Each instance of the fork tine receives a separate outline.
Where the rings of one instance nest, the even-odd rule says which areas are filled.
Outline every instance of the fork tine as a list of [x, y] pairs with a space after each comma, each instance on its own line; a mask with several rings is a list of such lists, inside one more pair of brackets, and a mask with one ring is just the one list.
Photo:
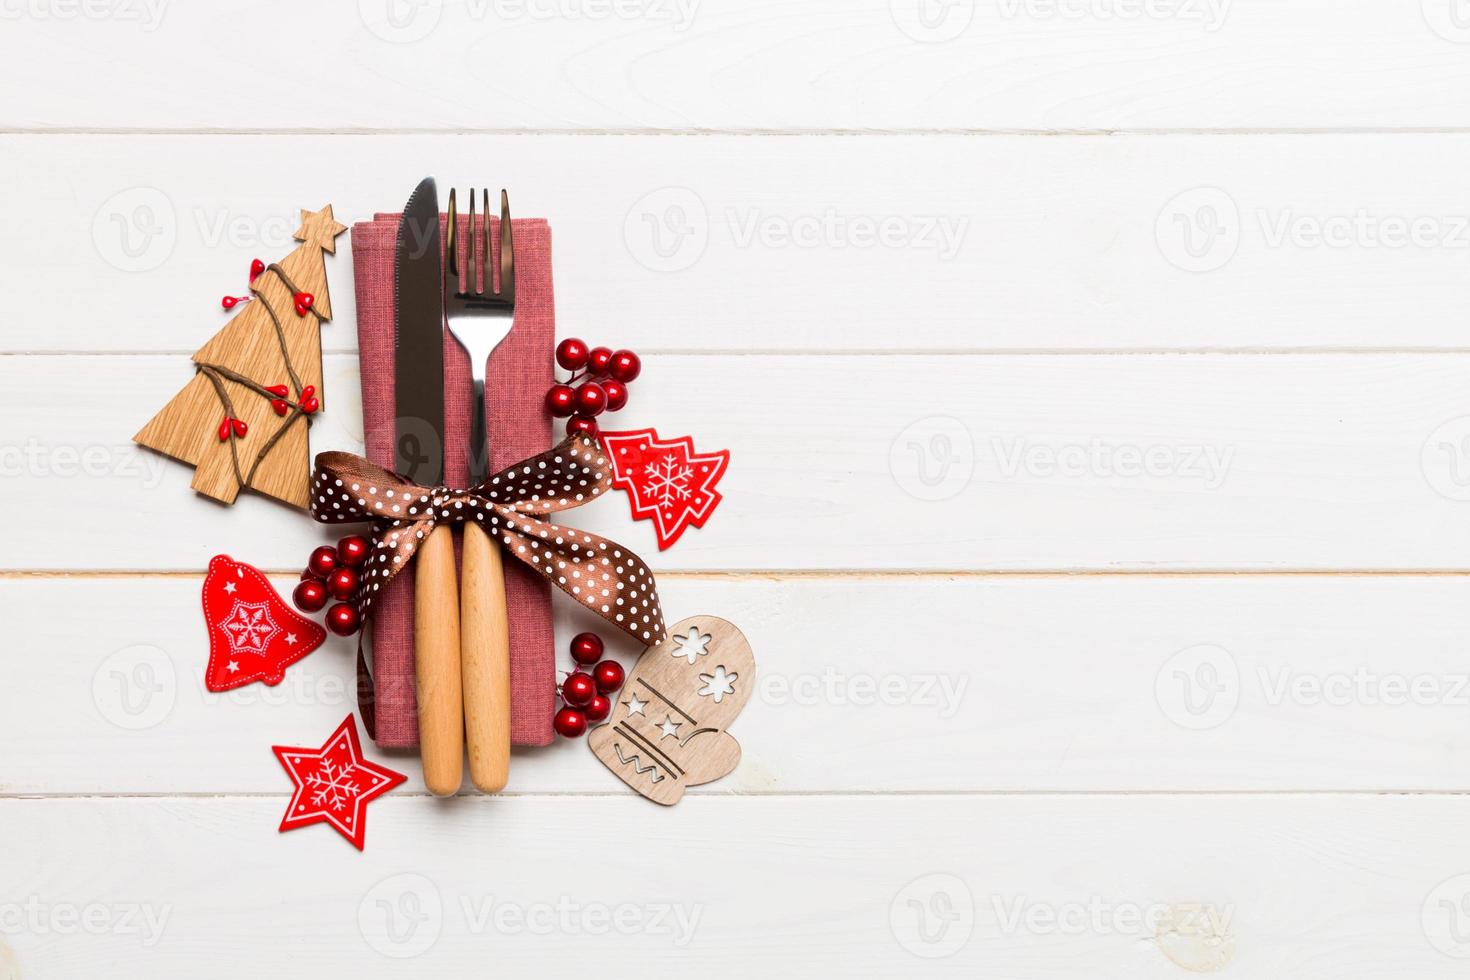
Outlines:
[[468, 222], [466, 238], [467, 242], [467, 250], [465, 268], [465, 293], [478, 294], [482, 291], [478, 284], [477, 276], [479, 272], [479, 265], [476, 259], [476, 245], [477, 241], [475, 195], [472, 187], [468, 194], [469, 200]]
[[[502, 187], [501, 195], [500, 240], [501, 244], [500, 263], [500, 282], [499, 295], [508, 302], [514, 302], [515, 290], [514, 258], [511, 219], [508, 203], [508, 194]], [[488, 215], [488, 196], [485, 209]]]
[[448, 287], [445, 291], [451, 295], [461, 292], [459, 271], [457, 241], [457, 206], [455, 188], [450, 188], [448, 204], [444, 270]]
[[491, 237], [489, 218], [489, 206], [488, 189], [482, 189], [482, 209], [483, 215], [482, 238], [482, 261], [480, 269], [483, 284], [482, 292], [486, 294], [495, 295], [493, 280]]

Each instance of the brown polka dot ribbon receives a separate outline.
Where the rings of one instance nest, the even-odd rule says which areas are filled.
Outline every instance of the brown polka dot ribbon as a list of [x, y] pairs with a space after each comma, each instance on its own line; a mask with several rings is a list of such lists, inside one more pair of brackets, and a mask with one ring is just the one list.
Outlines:
[[353, 453], [328, 452], [317, 455], [310, 513], [323, 523], [372, 522], [374, 540], [355, 602], [365, 621], [377, 593], [409, 563], [420, 543], [438, 523], [474, 520], [512, 556], [539, 572], [579, 603], [647, 646], [663, 640], [665, 630], [654, 577], [644, 562], [629, 549], [594, 534], [540, 520], [538, 516], [577, 507], [606, 493], [611, 485], [610, 465], [593, 438], [577, 434], [545, 453], [519, 462], [471, 489], [424, 488]]

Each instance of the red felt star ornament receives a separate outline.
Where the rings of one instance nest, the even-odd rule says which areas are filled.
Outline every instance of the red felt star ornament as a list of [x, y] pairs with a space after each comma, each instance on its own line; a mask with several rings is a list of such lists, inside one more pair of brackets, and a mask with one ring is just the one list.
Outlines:
[[280, 596], [261, 572], [249, 565], [219, 554], [211, 560], [202, 589], [202, 603], [209, 637], [210, 655], [204, 681], [211, 692], [224, 692], [258, 680], [272, 686], [281, 682], [286, 668], [312, 652], [326, 640], [324, 627], [296, 613]]
[[602, 433], [601, 439], [612, 469], [612, 485], [629, 492], [633, 518], [653, 520], [659, 549], [666, 550], [690, 527], [703, 527], [723, 496], [714, 488], [729, 466], [729, 450], [706, 454], [696, 453], [690, 436], [661, 441], [654, 429]]
[[327, 823], [349, 840], [360, 852], [364, 846], [366, 805], [406, 781], [406, 776], [366, 760], [363, 756], [354, 716], [350, 714], [320, 749], [273, 746], [273, 751], [292, 780], [295, 790], [279, 828], [281, 833], [316, 823]]

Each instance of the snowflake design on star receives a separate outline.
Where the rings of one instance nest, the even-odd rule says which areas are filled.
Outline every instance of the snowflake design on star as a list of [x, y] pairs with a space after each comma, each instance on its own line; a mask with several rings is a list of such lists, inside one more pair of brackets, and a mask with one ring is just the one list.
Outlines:
[[697, 692], [700, 697], [711, 697], [718, 705], [726, 695], [734, 694], [734, 681], [738, 679], [738, 674], [733, 672], [727, 673], [723, 664], [715, 667], [714, 672], [710, 674], [700, 674], [699, 679], [706, 685]]
[[318, 806], [325, 804], [338, 811], [343, 810], [350, 799], [360, 794], [360, 788], [352, 778], [356, 768], [351, 765], [341, 766], [329, 758], [324, 760], [319, 770], [306, 776], [306, 782], [312, 789], [312, 803]]
[[707, 646], [713, 637], [709, 634], [703, 634], [696, 628], [691, 628], [688, 634], [683, 636], [677, 635], [672, 638], [676, 647], [670, 651], [672, 656], [686, 658], [690, 665], [694, 665], [698, 657], [708, 655]]
[[280, 630], [270, 615], [268, 603], [248, 603], [237, 601], [226, 618], [220, 625], [233, 651], [237, 653], [264, 653], [270, 641]]

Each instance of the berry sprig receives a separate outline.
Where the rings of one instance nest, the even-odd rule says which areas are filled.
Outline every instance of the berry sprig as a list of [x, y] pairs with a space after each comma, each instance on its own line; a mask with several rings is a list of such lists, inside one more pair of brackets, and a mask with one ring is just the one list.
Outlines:
[[[293, 294], [293, 307], [297, 317], [304, 317], [314, 304], [314, 296], [308, 292], [298, 291]], [[249, 303], [254, 298], [252, 293], [240, 296], [226, 295], [221, 300], [221, 307], [227, 311], [234, 309], [238, 305]], [[249, 280], [252, 284], [267, 268], [266, 264], [258, 258], [254, 258], [251, 264], [249, 276]]]
[[[564, 738], [575, 738], [584, 734], [590, 722], [600, 722], [611, 714], [612, 702], [609, 696], [621, 688], [625, 679], [623, 667], [615, 660], [603, 659], [604, 643], [595, 633], [583, 632], [572, 639], [569, 651], [579, 667], [567, 673], [559, 689], [564, 706], [558, 710], [553, 720], [554, 729]], [[581, 666], [591, 666], [591, 673], [581, 670]]]
[[326, 625], [336, 635], [349, 636], [360, 628], [360, 618], [356, 607], [349, 602], [360, 585], [360, 569], [367, 559], [371, 546], [369, 539], [358, 535], [341, 538], [336, 547], [324, 545], [313, 550], [301, 575], [301, 581], [292, 593], [293, 602], [304, 612], [313, 613], [320, 611], [331, 598], [338, 601], [327, 610]]
[[545, 397], [547, 409], [555, 417], [568, 419], [567, 434], [585, 433], [594, 437], [599, 432], [596, 418], [605, 411], [616, 412], [626, 405], [628, 398], [628, 385], [641, 373], [641, 360], [633, 351], [625, 349], [615, 351], [607, 347], [588, 348], [581, 339], [569, 338], [560, 343], [556, 350], [557, 364], [572, 373], [568, 381], [554, 384]]

